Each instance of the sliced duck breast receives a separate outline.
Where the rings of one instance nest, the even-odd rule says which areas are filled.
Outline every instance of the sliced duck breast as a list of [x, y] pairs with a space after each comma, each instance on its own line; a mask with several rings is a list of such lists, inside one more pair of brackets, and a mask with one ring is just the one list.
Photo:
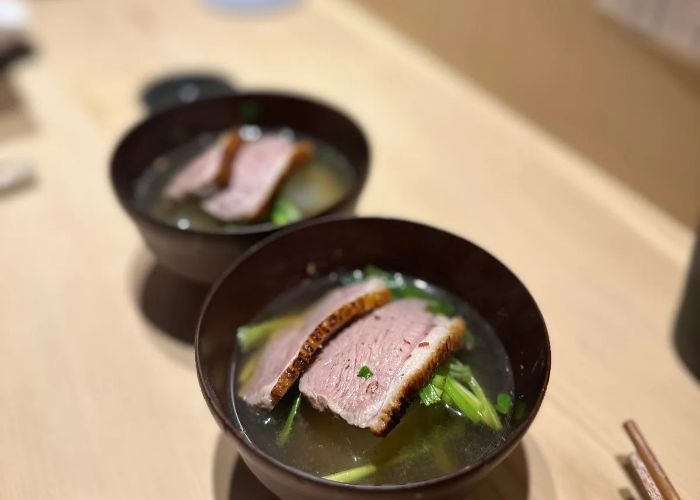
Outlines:
[[466, 325], [461, 317], [450, 318], [433, 314], [426, 309], [428, 303], [417, 299], [402, 299], [377, 309], [352, 324], [333, 338], [320, 353], [312, 365], [301, 378], [299, 388], [306, 399], [318, 410], [330, 410], [352, 425], [370, 430], [378, 436], [386, 435], [398, 422], [417, 392], [428, 380], [439, 365], [462, 346]]
[[202, 208], [215, 218], [225, 221], [257, 221], [265, 216], [272, 201], [284, 180], [297, 167], [309, 161], [313, 155], [314, 147], [309, 141], [296, 142], [284, 135], [267, 134], [257, 140], [243, 143], [234, 159], [229, 183], [226, 188], [203, 201]]
[[391, 298], [391, 293], [383, 281], [376, 278], [369, 278], [364, 281], [331, 290], [314, 304], [297, 323], [289, 326], [276, 333], [264, 346], [254, 373], [238, 394], [249, 404], [265, 409], [272, 409], [308, 367], [317, 352], [327, 340], [351, 321], [388, 302]]

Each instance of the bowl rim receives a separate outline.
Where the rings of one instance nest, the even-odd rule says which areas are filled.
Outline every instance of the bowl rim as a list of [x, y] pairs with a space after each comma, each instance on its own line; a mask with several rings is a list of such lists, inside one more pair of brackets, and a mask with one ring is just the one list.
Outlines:
[[[194, 347], [197, 376], [201, 391], [211, 412], [224, 431], [235, 438], [237, 444], [278, 470], [295, 478], [313, 482], [319, 486], [340, 491], [365, 492], [391, 492], [416, 490], [428, 487], [445, 485], [462, 480], [465, 475], [476, 473], [498, 463], [503, 457], [503, 453], [509, 454], [522, 439], [537, 415], [546, 394], [551, 372], [551, 344], [546, 323], [539, 307], [533, 296], [521, 280], [499, 259], [482, 247], [456, 234], [422, 223], [400, 218], [374, 216], [358, 217], [332, 216], [307, 221], [303, 223], [276, 233], [253, 245], [235, 260], [211, 286], [201, 307], [196, 327]], [[288, 233], [300, 231], [313, 227], [347, 221], [371, 221], [404, 224], [445, 234], [470, 243], [493, 258], [508, 271], [521, 285], [534, 304], [544, 329], [545, 340], [544, 381], [537, 398], [527, 418], [502, 442], [478, 461], [444, 475], [415, 482], [400, 484], [372, 485], [342, 483], [324, 479], [286, 464], [268, 455], [247, 440], [225, 415], [213, 390], [209, 385], [207, 377], [203, 371], [200, 355], [200, 338], [203, 321], [210, 304], [223, 282], [250, 256], [263, 247], [274, 243], [279, 239], [285, 238]]]
[[[368, 136], [355, 118], [342, 107], [303, 93], [262, 89], [253, 91], [205, 98], [164, 109], [143, 117], [125, 130], [112, 151], [109, 163], [109, 177], [112, 190], [122, 208], [134, 219], [159, 230], [181, 235], [186, 234], [202, 238], [216, 239], [240, 236], [257, 236], [270, 234], [333, 214], [345, 205], [359, 198], [365, 187], [370, 173], [372, 151]], [[304, 219], [284, 226], [277, 226], [271, 222], [257, 224], [241, 225], [225, 231], [217, 231], [187, 228], [183, 229], [163, 221], [136, 207], [133, 200], [123, 195], [119, 178], [119, 168], [116, 161], [119, 154], [131, 141], [155, 120], [169, 121], [167, 115], [181, 113], [186, 108], [196, 106], [206, 102], [254, 99], [264, 99], [266, 98], [279, 98], [316, 107], [337, 115], [348, 122], [357, 132], [367, 153], [366, 163], [358, 168], [352, 165], [357, 176], [349, 190], [337, 201], [320, 212]]]

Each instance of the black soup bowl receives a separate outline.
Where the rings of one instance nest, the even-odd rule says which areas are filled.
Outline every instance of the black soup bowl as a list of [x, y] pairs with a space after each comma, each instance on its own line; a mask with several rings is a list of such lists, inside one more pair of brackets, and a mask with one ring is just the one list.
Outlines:
[[[435, 228], [403, 220], [376, 218], [330, 218], [326, 220], [313, 221], [273, 236], [252, 248], [228, 269], [211, 290], [200, 315], [195, 344], [198, 377], [204, 397], [213, 415], [223, 429], [234, 437], [241, 457], [263, 484], [282, 499], [450, 498], [461, 497], [470, 486], [485, 475], [514, 449], [536, 416], [544, 396], [550, 373], [550, 350], [548, 334], [543, 318], [533, 298], [518, 278], [503, 264], [483, 249], [462, 238]], [[473, 463], [442, 477], [408, 484], [377, 486], [343, 484], [324, 480], [284, 464], [267, 455], [247, 439], [233, 408], [232, 368], [236, 345], [236, 328], [250, 322], [254, 315], [281, 293], [300, 284], [312, 274], [322, 276], [328, 273], [362, 268], [369, 264], [406, 273], [448, 290], [472, 306], [491, 325], [507, 351], [513, 369], [515, 401], [523, 409], [502, 443]]]
[[148, 117], [133, 127], [120, 141], [111, 160], [111, 182], [120, 204], [133, 220], [145, 241], [163, 267], [194, 281], [210, 283], [237, 257], [251, 245], [280, 228], [270, 223], [237, 226], [224, 232], [182, 229], [153, 217], [135, 203], [135, 191], [140, 176], [157, 159], [185, 143], [205, 133], [217, 132], [244, 124], [253, 124], [263, 127], [278, 128], [285, 127], [322, 141], [337, 149], [348, 161], [354, 172], [354, 181], [343, 198], [315, 216], [352, 213], [367, 178], [370, 154], [367, 139], [358, 125], [345, 114], [324, 103], [305, 97], [276, 93], [247, 93], [207, 99], [177, 106]]

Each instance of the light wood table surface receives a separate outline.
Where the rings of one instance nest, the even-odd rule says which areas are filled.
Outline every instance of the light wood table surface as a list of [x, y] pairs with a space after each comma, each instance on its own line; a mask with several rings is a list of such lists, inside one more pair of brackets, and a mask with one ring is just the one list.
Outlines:
[[278, 88], [311, 94], [345, 107], [364, 125], [373, 145], [373, 171], [358, 212], [399, 216], [438, 225], [477, 242], [503, 260], [523, 279], [539, 302], [551, 332], [553, 368], [549, 390], [538, 418], [515, 455], [476, 491], [474, 498], [542, 499], [617, 498], [632, 486], [615, 457], [632, 449], [620, 426], [624, 419], [634, 416], [684, 498], [700, 498], [700, 389], [674, 354], [671, 337], [693, 235], [579, 156], [529, 124], [413, 44], [351, 4], [333, 0], [302, 1], [298, 7], [269, 14], [238, 16], [215, 11], [194, 0], [48, 0], [32, 4], [37, 55], [12, 75], [33, 128], [0, 144], [1, 158], [31, 158], [39, 176], [35, 186], [0, 198], [0, 499], [264, 498], [259, 488], [238, 463], [231, 442], [222, 436], [199, 393], [191, 346], [162, 331], [162, 325], [177, 325], [179, 311], [193, 309], [192, 291], [180, 290], [157, 272], [133, 226], [119, 208], [108, 186], [107, 163], [118, 136], [143, 113], [137, 100], [139, 90], [151, 78], [174, 70], [216, 69], [244, 88]]

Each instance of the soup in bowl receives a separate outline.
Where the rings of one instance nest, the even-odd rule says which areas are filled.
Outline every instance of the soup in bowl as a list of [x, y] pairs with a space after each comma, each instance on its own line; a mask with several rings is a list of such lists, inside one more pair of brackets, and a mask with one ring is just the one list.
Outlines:
[[406, 221], [376, 218], [318, 220], [274, 236], [252, 248], [231, 266], [213, 287], [201, 313], [196, 340], [197, 371], [204, 396], [218, 423], [236, 439], [241, 457], [264, 485], [282, 498], [448, 498], [462, 493], [510, 453], [532, 422], [543, 399], [550, 371], [550, 351], [546, 327], [537, 305], [522, 283], [500, 262], [478, 246], [445, 231]]
[[330, 214], [351, 213], [367, 178], [370, 148], [360, 128], [346, 115], [323, 103], [298, 96], [270, 93], [249, 93], [213, 98], [177, 106], [152, 116], [135, 126], [121, 141], [112, 158], [111, 179], [119, 201], [136, 224], [147, 244], [164, 268], [199, 282], [211, 282], [234, 259], [253, 243], [281, 228], [304, 220]]

